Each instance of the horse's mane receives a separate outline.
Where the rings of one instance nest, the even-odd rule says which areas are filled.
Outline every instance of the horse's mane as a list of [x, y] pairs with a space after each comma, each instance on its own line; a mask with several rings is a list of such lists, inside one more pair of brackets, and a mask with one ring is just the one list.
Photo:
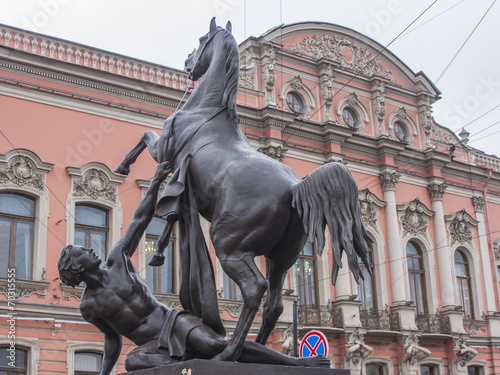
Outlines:
[[223, 36], [224, 50], [226, 57], [226, 68], [227, 78], [225, 83], [222, 104], [227, 105], [230, 119], [236, 124], [238, 123], [238, 118], [236, 110], [236, 99], [239, 81], [240, 61], [239, 51], [237, 43], [232, 34], [226, 31]]

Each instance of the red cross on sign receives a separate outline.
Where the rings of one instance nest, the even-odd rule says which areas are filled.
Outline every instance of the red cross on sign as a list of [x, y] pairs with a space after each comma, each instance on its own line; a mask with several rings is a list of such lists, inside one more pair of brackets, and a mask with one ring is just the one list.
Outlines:
[[307, 333], [302, 340], [300, 348], [300, 357], [309, 357], [319, 355], [328, 356], [328, 351], [329, 347], [328, 342], [324, 334], [319, 331], [314, 331], [314, 330]]

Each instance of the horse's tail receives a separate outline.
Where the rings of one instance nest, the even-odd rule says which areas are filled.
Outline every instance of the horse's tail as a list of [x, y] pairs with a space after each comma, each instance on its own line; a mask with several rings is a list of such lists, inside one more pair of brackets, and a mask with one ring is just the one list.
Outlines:
[[346, 252], [349, 266], [356, 280], [363, 277], [357, 256], [369, 267], [366, 248], [370, 240], [362, 222], [361, 211], [359, 206], [357, 185], [350, 171], [342, 163], [328, 163], [319, 168], [293, 187], [292, 192], [293, 196], [292, 205], [297, 211], [303, 222], [306, 233], [310, 242], [317, 240], [317, 251], [321, 256], [325, 243], [325, 224], [329, 226], [331, 243], [333, 253], [332, 284], [335, 284], [339, 270], [342, 265], [342, 251]]

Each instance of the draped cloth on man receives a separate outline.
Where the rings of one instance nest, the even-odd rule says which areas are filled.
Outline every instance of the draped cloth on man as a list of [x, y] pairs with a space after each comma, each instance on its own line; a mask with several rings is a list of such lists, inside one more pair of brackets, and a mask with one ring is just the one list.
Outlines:
[[218, 334], [225, 336], [225, 331], [219, 313], [213, 266], [201, 226], [196, 202], [188, 171], [192, 155], [186, 155], [169, 181], [157, 205], [157, 214], [166, 219], [171, 226], [178, 218], [179, 222], [181, 281], [179, 296], [183, 309], [201, 318], [203, 323], [211, 328]]

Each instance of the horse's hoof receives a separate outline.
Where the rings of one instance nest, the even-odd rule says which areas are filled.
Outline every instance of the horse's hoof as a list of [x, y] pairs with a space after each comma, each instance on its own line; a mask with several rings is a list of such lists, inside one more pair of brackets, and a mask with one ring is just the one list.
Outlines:
[[112, 172], [127, 176], [130, 172], [130, 168], [128, 167], [124, 167], [120, 165]]
[[154, 254], [150, 262], [149, 263], [150, 266], [155, 266], [155, 267], [163, 265], [165, 260], [165, 255], [161, 254]]

